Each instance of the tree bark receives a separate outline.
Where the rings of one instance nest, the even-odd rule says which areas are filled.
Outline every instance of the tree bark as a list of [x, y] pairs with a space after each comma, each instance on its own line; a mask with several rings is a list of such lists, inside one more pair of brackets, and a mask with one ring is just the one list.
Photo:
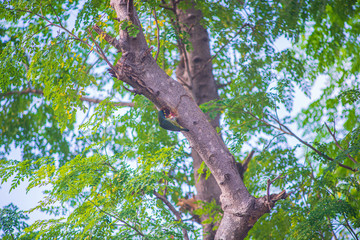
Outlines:
[[[189, 38], [186, 39], [191, 43], [191, 48], [183, 46], [179, 46], [181, 55], [180, 58], [180, 64], [177, 66], [176, 73], [178, 80], [188, 91], [191, 94], [198, 105], [214, 100], [219, 98], [212, 70], [212, 62], [208, 60], [211, 58], [209, 40], [209, 36], [205, 28], [199, 23], [202, 18], [202, 14], [200, 10], [196, 10], [194, 6], [185, 10], [177, 9], [176, 13], [178, 17], [180, 30], [189, 34]], [[211, 174], [208, 179], [205, 179], [205, 174], [201, 174], [200, 179], [198, 171], [203, 161], [198, 153], [194, 149], [191, 154], [193, 161], [193, 165], [195, 181], [195, 186], [197, 191], [196, 200], [200, 200], [206, 202], [211, 202], [214, 198], [219, 206], [221, 191], [213, 175]], [[211, 223], [212, 224], [203, 224], [203, 240], [209, 240], [214, 239], [216, 232], [212, 230], [215, 224]], [[219, 125], [220, 114], [213, 119], [211, 119], [211, 125], [215, 130]], [[208, 216], [202, 216], [201, 221], [207, 220]], [[182, 45], [181, 39], [178, 45]]]
[[[229, 151], [219, 135], [210, 123], [206, 115], [199, 109], [198, 105], [180, 83], [170, 78], [156, 63], [151, 54], [144, 37], [140, 23], [133, 5], [133, 1], [129, 0], [111, 0], [111, 5], [116, 11], [119, 21], [130, 21], [139, 27], [139, 32], [136, 37], [131, 37], [125, 30], [119, 29], [120, 33], [120, 46], [123, 53], [121, 58], [117, 64], [113, 66], [107, 61], [111, 69], [111, 73], [121, 80], [131, 85], [138, 94], [142, 94], [150, 100], [159, 108], [164, 107], [170, 109], [172, 113], [177, 115], [179, 123], [184, 127], [191, 131], [183, 133], [189, 142], [192, 149], [194, 149], [204, 161], [209, 168], [221, 191], [220, 201], [224, 213], [223, 218], [214, 238], [226, 240], [233, 239], [243, 239], [256, 221], [260, 217], [270, 209], [278, 199], [272, 196], [264, 197], [257, 199], [250, 195], [245, 186], [238, 172], [234, 158]], [[286, 196], [282, 193], [281, 197]]]

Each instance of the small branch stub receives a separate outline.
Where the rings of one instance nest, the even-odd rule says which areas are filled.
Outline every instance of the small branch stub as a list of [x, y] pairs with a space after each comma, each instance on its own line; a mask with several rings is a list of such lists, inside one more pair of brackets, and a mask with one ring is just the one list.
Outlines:
[[282, 177], [281, 173], [280, 175], [273, 179], [274, 180], [268, 179], [267, 182], [267, 200], [266, 204], [268, 205], [269, 211], [270, 211], [272, 207], [273, 207], [275, 202], [281, 199], [285, 199], [287, 196], [286, 191], [284, 190], [278, 194], [272, 194], [270, 197], [270, 188], [271, 184], [275, 182], [278, 179], [283, 179], [287, 176], [286, 175]]

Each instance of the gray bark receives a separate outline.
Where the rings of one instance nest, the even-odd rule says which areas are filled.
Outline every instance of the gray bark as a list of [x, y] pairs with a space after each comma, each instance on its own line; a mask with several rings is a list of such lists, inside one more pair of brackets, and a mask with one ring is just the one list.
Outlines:
[[[175, 71], [178, 79], [193, 97], [197, 104], [199, 105], [219, 98], [212, 70], [212, 63], [208, 60], [211, 59], [209, 41], [209, 36], [206, 30], [200, 23], [202, 16], [201, 12], [193, 7], [184, 11], [179, 9], [176, 13], [179, 20], [179, 26], [182, 31], [186, 31], [189, 35], [188, 41], [192, 44], [189, 52], [184, 46], [180, 47], [181, 51], [181, 56], [180, 63]], [[197, 192], [196, 199], [206, 202], [211, 202], [214, 198], [219, 206], [220, 204], [220, 199], [221, 191], [212, 173], [207, 180], [204, 173], [199, 177], [198, 170], [203, 160], [194, 149], [191, 154], [193, 161], [193, 165], [195, 181], [195, 185]], [[209, 240], [214, 239], [216, 232], [212, 230], [215, 224], [203, 224], [203, 240]], [[219, 126], [219, 120], [220, 116], [218, 115], [215, 119], [211, 119], [211, 124], [214, 129]], [[202, 216], [201, 221], [205, 220], [208, 216]]]
[[111, 5], [115, 10], [120, 21], [125, 20], [130, 20], [138, 26], [141, 32], [135, 38], [130, 36], [124, 31], [120, 29], [120, 37], [119, 45], [123, 54], [116, 66], [111, 66], [114, 75], [134, 88], [138, 94], [142, 94], [149, 99], [159, 108], [164, 107], [168, 108], [174, 113], [178, 115], [179, 124], [191, 131], [184, 133], [191, 146], [205, 162], [211, 171], [221, 191], [220, 201], [224, 214], [223, 218], [216, 234], [215, 239], [243, 239], [259, 217], [266, 213], [277, 199], [270, 196], [271, 203], [270, 206], [265, 197], [257, 199], [250, 195], [245, 186], [239, 174], [233, 157], [228, 150], [221, 138], [208, 120], [207, 116], [199, 109], [198, 105], [180, 83], [170, 78], [156, 63], [151, 55], [143, 34], [141, 30], [141, 26], [131, 0], [111, 0]]

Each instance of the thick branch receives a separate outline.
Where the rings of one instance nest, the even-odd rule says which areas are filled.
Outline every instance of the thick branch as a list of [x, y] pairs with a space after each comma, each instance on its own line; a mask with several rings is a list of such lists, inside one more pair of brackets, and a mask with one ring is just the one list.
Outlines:
[[[42, 90], [34, 89], [27, 88], [27, 89], [20, 91], [11, 91], [6, 93], [0, 94], [0, 97], [4, 97], [12, 95], [16, 95], [31, 94], [44, 95], [43, 91]], [[79, 99], [82, 101], [92, 103], [99, 103], [103, 101], [104, 100], [92, 98], [86, 97], [80, 97]], [[121, 106], [134, 107], [134, 103], [130, 102], [113, 102], [114, 106]]]
[[[83, 101], [94, 103], [99, 103], [103, 101], [102, 99], [97, 99], [85, 97], [80, 97], [80, 100]], [[114, 106], [119, 106], [134, 107], [134, 103], [130, 102], [113, 102]]]
[[1, 97], [4, 97], [12, 95], [20, 95], [32, 93], [30, 94], [36, 94], [43, 95], [43, 91], [41, 90], [27, 88], [27, 89], [20, 91], [12, 91], [5, 93], [0, 94]]
[[93, 28], [97, 34], [98, 34], [102, 37], [110, 44], [115, 47], [118, 51], [122, 51], [122, 47], [123, 48], [120, 42], [114, 37], [112, 37], [101, 29], [98, 25], [95, 25]]

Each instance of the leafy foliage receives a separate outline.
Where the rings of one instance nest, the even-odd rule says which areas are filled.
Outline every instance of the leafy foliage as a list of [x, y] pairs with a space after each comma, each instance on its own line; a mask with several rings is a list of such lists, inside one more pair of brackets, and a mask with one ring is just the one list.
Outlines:
[[[89, 29], [96, 23], [113, 36], [117, 36], [119, 27], [128, 31], [133, 37], [140, 31], [129, 21], [119, 23], [114, 12], [107, 2], [95, 0], [87, 1], [66, 1], [4, 1], [0, 3], [0, 63], [0, 84], [1, 94], [0, 129], [1, 161], [0, 176], [2, 183], [12, 179], [12, 189], [17, 187], [25, 178], [29, 180], [28, 192], [34, 187], [48, 186], [43, 202], [33, 208], [46, 212], [51, 218], [28, 226], [21, 221], [26, 217], [13, 206], [3, 208], [15, 215], [1, 224], [6, 235], [12, 233], [11, 225], [24, 233], [20, 238], [37, 238], [158, 239], [182, 239], [181, 228], [187, 229], [194, 240], [200, 237], [199, 226], [188, 221], [178, 222], [165, 204], [154, 196], [154, 191], [164, 195], [175, 206], [178, 200], [194, 194], [194, 180], [187, 141], [176, 134], [160, 129], [156, 122], [156, 110], [150, 102], [141, 96], [130, 96], [121, 82], [109, 77], [104, 70], [107, 65], [96, 53], [98, 44], [113, 63], [121, 56], [102, 39]], [[248, 239], [328, 239], [335, 235], [340, 239], [359, 238], [360, 218], [359, 191], [360, 134], [359, 117], [359, 79], [360, 64], [359, 17], [360, 5], [358, 1], [230, 1], [195, 1], [203, 16], [202, 23], [210, 32], [215, 80], [225, 87], [219, 88], [220, 100], [201, 105], [201, 109], [212, 117], [222, 114], [222, 136], [237, 161], [242, 161], [251, 147], [257, 152], [249, 164], [243, 180], [251, 194], [258, 197], [266, 195], [266, 181], [281, 174], [287, 178], [276, 180], [271, 187], [275, 190], [286, 189], [292, 193], [288, 200], [279, 202], [269, 215], [264, 215], [249, 233]], [[147, 43], [159, 52], [158, 65], [172, 77], [177, 64], [179, 38], [190, 49], [191, 45], [187, 39], [188, 33], [179, 31], [174, 13], [161, 7], [158, 1], [135, 1]], [[293, 108], [295, 92], [299, 90], [311, 98], [310, 87], [319, 81], [324, 81], [320, 96], [294, 118], [289, 116]], [[209, 215], [208, 222], [217, 222], [221, 217], [221, 210], [213, 203], [204, 204], [194, 212], [198, 215]], [[22, 161], [8, 159], [13, 146], [21, 148]], [[114, 102], [133, 101], [134, 107], [118, 107]], [[104, 100], [95, 105], [87, 104], [84, 98]], [[178, 6], [185, 9], [190, 5], [182, 1]], [[203, 164], [199, 171], [211, 174]], [[157, 22], [153, 17], [154, 9], [157, 13]], [[290, 47], [279, 46], [282, 42]]]
[[[6, 240], [7, 239], [15, 239], [15, 237], [19, 237], [25, 228], [29, 226], [29, 225], [24, 221], [29, 219], [29, 217], [22, 211], [18, 211], [18, 207], [11, 203], [11, 204], [8, 205], [0, 209], [0, 223], [1, 229], [0, 229], [2, 233], [1, 235], [2, 239]], [[33, 234], [27, 234], [27, 235], [22, 238], [24, 239], [31, 239], [31, 237], [35, 235]]]

